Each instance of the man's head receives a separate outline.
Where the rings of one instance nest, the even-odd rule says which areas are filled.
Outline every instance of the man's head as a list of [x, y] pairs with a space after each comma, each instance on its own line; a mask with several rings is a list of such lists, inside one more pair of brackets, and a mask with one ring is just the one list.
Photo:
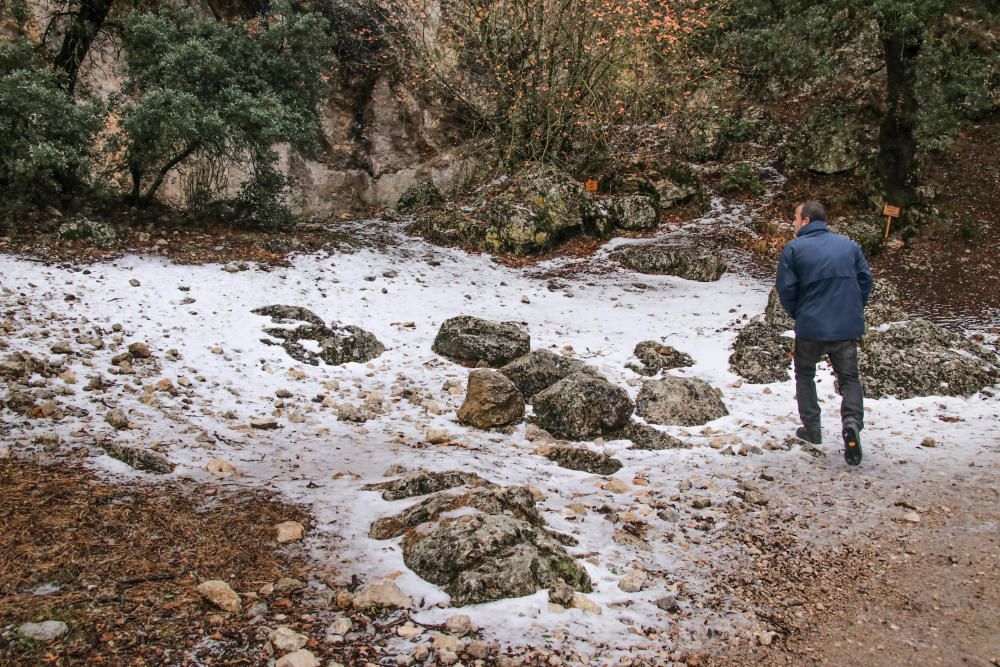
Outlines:
[[821, 203], [815, 200], [809, 200], [799, 205], [796, 210], [793, 225], [796, 232], [803, 227], [812, 222], [820, 220], [825, 222], [827, 218], [826, 210]]

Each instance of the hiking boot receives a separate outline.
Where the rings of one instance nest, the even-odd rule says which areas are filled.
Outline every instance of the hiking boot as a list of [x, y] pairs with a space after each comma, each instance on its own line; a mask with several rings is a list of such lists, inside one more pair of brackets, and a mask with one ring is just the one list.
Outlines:
[[856, 466], [860, 464], [862, 460], [862, 449], [858, 429], [853, 426], [848, 426], [843, 429], [844, 451], [845, 460], [848, 465]]
[[822, 441], [821, 431], [817, 429], [813, 430], [803, 426], [796, 429], [796, 437], [809, 443], [816, 445], [820, 445]]

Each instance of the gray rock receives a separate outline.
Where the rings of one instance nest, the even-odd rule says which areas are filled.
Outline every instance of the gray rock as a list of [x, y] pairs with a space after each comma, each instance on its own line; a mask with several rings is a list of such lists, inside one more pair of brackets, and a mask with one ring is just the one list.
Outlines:
[[439, 472], [417, 471], [405, 475], [399, 479], [366, 485], [365, 490], [383, 490], [382, 498], [386, 500], [396, 500], [434, 493], [461, 486], [480, 486], [488, 484], [485, 480], [473, 473], [458, 471], [443, 471]]
[[668, 377], [662, 379], [645, 381], [636, 399], [636, 413], [647, 421], [655, 424], [692, 426], [700, 425], [727, 415], [728, 411], [721, 399], [721, 392], [699, 379]]
[[631, 363], [627, 367], [645, 376], [654, 376], [662, 370], [667, 370], [682, 367], [689, 367], [694, 365], [694, 361], [690, 355], [679, 351], [670, 346], [651, 340], [639, 342], [634, 349], [634, 354], [642, 363], [642, 367]]
[[148, 449], [107, 442], [100, 444], [109, 456], [125, 463], [130, 466], [139, 470], [160, 474], [165, 474], [173, 472], [175, 465], [168, 460], [165, 456], [157, 452]]
[[458, 316], [447, 320], [443, 323], [435, 339], [432, 349], [436, 353], [457, 361], [472, 363], [483, 361], [494, 367], [502, 366], [528, 353], [530, 349], [530, 336], [520, 324], [489, 321], [469, 316]]
[[60, 621], [49, 620], [37, 623], [25, 623], [18, 627], [18, 633], [23, 636], [32, 640], [46, 643], [55, 641], [68, 633], [69, 629], [66, 623]]
[[751, 383], [760, 384], [785, 381], [789, 379], [789, 369], [791, 365], [791, 355], [794, 345], [793, 339], [783, 335], [783, 329], [768, 325], [766, 321], [758, 317], [751, 321], [742, 329], [734, 343], [734, 351], [729, 360], [731, 370]]
[[622, 468], [622, 463], [608, 455], [592, 451], [586, 448], [560, 445], [548, 447], [545, 456], [562, 467], [601, 475], [611, 475]]
[[57, 232], [60, 238], [68, 240], [86, 240], [96, 247], [107, 247], [118, 242], [119, 237], [115, 229], [105, 223], [94, 221], [82, 216], [75, 216], [60, 225]]
[[634, 405], [625, 391], [602, 378], [586, 373], [574, 373], [539, 393], [533, 398], [534, 422], [539, 426], [555, 436], [573, 439], [586, 439], [621, 428], [627, 423], [634, 410]]
[[609, 221], [617, 228], [632, 231], [639, 231], [656, 229], [659, 223], [659, 210], [655, 200], [642, 194], [632, 194], [614, 198], [608, 206]]
[[[294, 328], [286, 327], [265, 328], [265, 333], [283, 342], [277, 343], [269, 339], [262, 339], [263, 344], [280, 344], [292, 358], [311, 365], [318, 365], [321, 361], [329, 365], [339, 365], [347, 363], [365, 363], [379, 356], [385, 351], [385, 347], [373, 334], [353, 325], [343, 325], [336, 323], [329, 327], [325, 326], [319, 317], [307, 309], [295, 306], [273, 305], [251, 310], [255, 314], [271, 317], [273, 322], [284, 324], [299, 322], [304, 323]], [[316, 352], [302, 344], [305, 339], [319, 345], [320, 351]]]
[[452, 607], [532, 594], [542, 588], [549, 588], [561, 579], [577, 590], [591, 591], [591, 583], [586, 571], [566, 552], [561, 544], [542, 529], [528, 522], [501, 514], [476, 514], [441, 521], [430, 533], [422, 534], [413, 531], [403, 539], [402, 546], [405, 564], [423, 578], [443, 588], [451, 597]]
[[499, 371], [509, 378], [517, 387], [525, 398], [530, 401], [533, 396], [573, 373], [582, 372], [597, 373], [582, 362], [543, 349], [533, 351], [501, 367]]
[[638, 422], [631, 422], [622, 429], [611, 436], [617, 439], [624, 439], [631, 440], [633, 445], [630, 449], [641, 450], [650, 450], [655, 451], [669, 449], [684, 449], [692, 446], [671, 435], [646, 424]]
[[793, 330], [795, 325], [794, 321], [785, 311], [780, 302], [776, 289], [772, 288], [769, 294], [767, 304], [764, 315], [765, 321], [769, 326], [779, 329], [783, 331]]
[[787, 153], [789, 160], [794, 166], [823, 174], [834, 174], [849, 171], [858, 166], [863, 155], [862, 142], [863, 134], [852, 113], [845, 109], [830, 108], [826, 106], [813, 110], [792, 134], [786, 146]]
[[514, 383], [500, 372], [484, 369], [478, 369], [470, 372], [465, 400], [458, 411], [458, 419], [462, 422], [483, 429], [511, 424], [523, 419], [525, 407], [524, 399]]
[[610, 258], [628, 268], [641, 273], [671, 275], [690, 280], [704, 282], [717, 281], [727, 268], [725, 260], [717, 254], [706, 249], [674, 247], [655, 244], [624, 245], [611, 252]]
[[[871, 327], [863, 338], [859, 351], [859, 363], [866, 396], [877, 398], [892, 396], [902, 399], [924, 396], [970, 396], [1000, 380], [1000, 367], [995, 353], [960, 336], [923, 319], [913, 318], [908, 320], [887, 322]], [[875, 308], [875, 317], [895, 315], [883, 308]]]
[[561, 579], [557, 579], [550, 587], [548, 593], [548, 598], [550, 603], [557, 604], [568, 608], [572, 601], [575, 592], [573, 588]]
[[389, 539], [397, 537], [418, 525], [437, 520], [441, 514], [465, 507], [472, 508], [487, 514], [504, 514], [527, 522], [536, 526], [543, 526], [543, 520], [536, 510], [534, 497], [526, 487], [498, 487], [500, 488], [478, 489], [461, 494], [449, 493], [440, 493], [425, 499], [395, 515], [381, 518], [372, 523], [369, 534], [374, 539]]

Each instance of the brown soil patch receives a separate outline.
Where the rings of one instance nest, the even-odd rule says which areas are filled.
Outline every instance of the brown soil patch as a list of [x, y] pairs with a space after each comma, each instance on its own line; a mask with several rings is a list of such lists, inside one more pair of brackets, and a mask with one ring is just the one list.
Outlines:
[[[306, 564], [300, 547], [276, 544], [274, 526], [285, 520], [309, 521], [303, 509], [246, 490], [228, 491], [179, 481], [157, 486], [105, 483], [83, 468], [64, 464], [47, 466], [13, 460], [0, 462], [0, 635], [0, 664], [259, 664], [268, 659], [254, 625], [242, 615], [229, 615], [211, 608], [195, 590], [198, 582], [223, 578], [238, 592], [254, 591], [283, 577], [306, 578]], [[71, 632], [55, 644], [45, 645], [18, 637], [13, 630], [23, 622], [49, 620], [66, 621]], [[308, 606], [279, 595], [259, 601], [285, 609], [289, 624], [309, 629]], [[244, 596], [245, 608], [256, 602]]]

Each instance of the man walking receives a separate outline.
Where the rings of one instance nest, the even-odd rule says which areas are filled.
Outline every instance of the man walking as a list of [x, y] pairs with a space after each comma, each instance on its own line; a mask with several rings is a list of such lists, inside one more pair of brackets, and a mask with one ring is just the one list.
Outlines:
[[807, 201], [797, 207], [793, 224], [797, 237], [784, 247], [778, 266], [776, 287], [782, 306], [795, 322], [794, 370], [798, 408], [802, 425], [796, 432], [797, 437], [814, 444], [822, 444], [820, 415], [814, 378], [817, 364], [823, 354], [828, 355], [839, 382], [842, 395], [841, 414], [845, 460], [850, 465], [860, 465], [862, 454], [859, 434], [863, 427], [863, 389], [859, 379], [857, 342], [864, 332], [864, 310], [872, 289], [872, 274], [862, 251], [852, 240], [827, 230], [825, 208], [818, 201]]

